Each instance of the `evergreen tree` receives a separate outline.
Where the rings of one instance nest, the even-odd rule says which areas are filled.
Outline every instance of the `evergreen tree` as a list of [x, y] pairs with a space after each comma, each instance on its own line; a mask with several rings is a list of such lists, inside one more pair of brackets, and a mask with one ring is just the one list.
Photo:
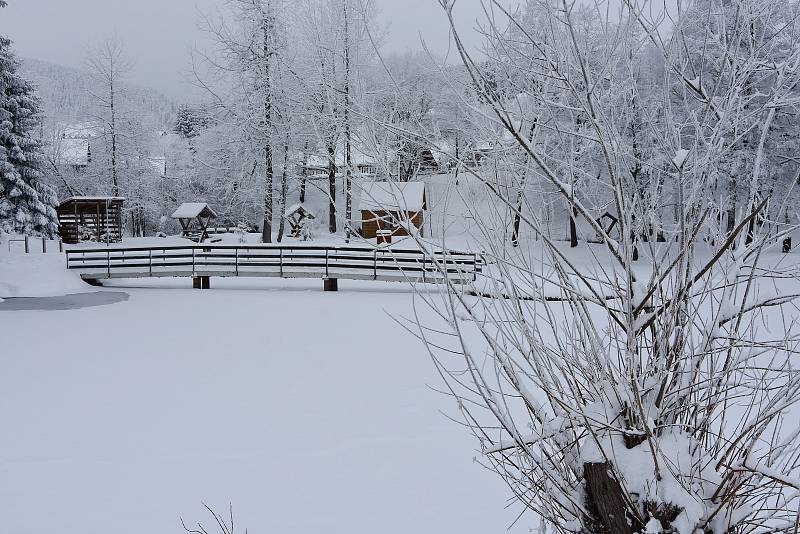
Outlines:
[[211, 126], [214, 123], [206, 106], [191, 107], [182, 103], [178, 110], [173, 131], [178, 134], [187, 139], [192, 139], [198, 136], [204, 130]]
[[[0, 35], [0, 233], [14, 233], [32, 235], [54, 236], [58, 229], [55, 191], [42, 181], [43, 154], [41, 141], [33, 136], [39, 120], [39, 102], [31, 85], [18, 74], [19, 63], [11, 51], [11, 41]], [[0, 0], [0, 8], [4, 2]]]

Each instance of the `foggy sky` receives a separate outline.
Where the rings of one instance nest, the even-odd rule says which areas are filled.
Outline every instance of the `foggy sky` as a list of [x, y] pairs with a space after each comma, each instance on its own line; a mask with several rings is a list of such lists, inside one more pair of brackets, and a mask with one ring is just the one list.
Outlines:
[[[9, 0], [8, 8], [0, 9], [0, 35], [6, 35], [14, 41], [14, 48], [18, 55], [44, 60], [73, 67], [82, 67], [89, 45], [115, 35], [124, 42], [127, 53], [134, 61], [134, 69], [129, 81], [157, 89], [178, 100], [193, 90], [187, 83], [190, 51], [194, 47], [203, 48], [204, 35], [198, 28], [199, 12], [209, 13], [223, 6], [223, 0]], [[430, 49], [443, 55], [447, 52], [449, 39], [447, 23], [437, 0], [375, 0], [381, 14], [378, 22], [389, 30], [384, 42], [384, 52], [421, 48], [420, 39], [424, 39]], [[470, 30], [481, 13], [480, 0], [460, 0], [458, 4], [459, 24], [463, 26], [466, 39], [476, 44], [479, 36]]]

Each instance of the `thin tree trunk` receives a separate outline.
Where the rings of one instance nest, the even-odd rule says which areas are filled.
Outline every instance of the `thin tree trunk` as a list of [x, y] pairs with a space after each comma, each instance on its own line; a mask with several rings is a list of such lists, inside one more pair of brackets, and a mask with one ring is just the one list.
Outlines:
[[[265, 184], [264, 207], [264, 218], [262, 232], [262, 243], [272, 243], [273, 197], [273, 183], [274, 179], [273, 160], [273, 152], [271, 140], [272, 130], [271, 66], [271, 59], [272, 51], [270, 41], [272, 30], [271, 13], [264, 17], [263, 26], [264, 35], [263, 40], [264, 81], [265, 99], [264, 110], [265, 138]], [[271, 8], [268, 3], [267, 9]]]
[[299, 200], [300, 204], [304, 204], [306, 197], [306, 191], [307, 171], [309, 151], [309, 142], [307, 138], [304, 145], [303, 154], [303, 167], [301, 170], [300, 189], [299, 196]]
[[344, 82], [344, 115], [345, 137], [345, 183], [346, 219], [345, 240], [349, 242], [352, 230], [352, 165], [350, 111], [350, 48], [348, 10], [348, 0], [344, 0], [343, 4], [344, 26], [345, 77]]
[[[519, 246], [519, 236], [521, 221], [521, 215], [524, 199], [524, 192], [527, 179], [527, 174], [529, 163], [529, 155], [526, 154], [525, 161], [520, 181], [516, 204], [516, 209], [514, 216], [512, 235], [512, 244], [515, 248]], [[533, 143], [533, 138], [537, 122], [537, 118], [534, 118], [528, 135], [529, 143]]]
[[111, 74], [109, 87], [110, 91], [110, 108], [111, 130], [111, 139], [112, 143], [111, 150], [112, 192], [112, 196], [120, 196], [120, 192], [117, 173], [117, 143], [116, 122], [115, 99], [115, 86], [113, 73], [115, 68], [112, 62], [110, 70]]
[[327, 148], [329, 161], [328, 166], [329, 192], [329, 231], [331, 234], [336, 233], [337, 229], [336, 218], [336, 176], [335, 153], [335, 144], [333, 145], [329, 144]]
[[284, 143], [284, 152], [283, 167], [281, 179], [281, 190], [279, 200], [279, 228], [277, 238], [277, 242], [282, 242], [285, 230], [286, 210], [286, 203], [288, 186], [287, 181], [287, 171], [289, 163], [290, 129], [287, 123], [286, 129], [287, 127]]

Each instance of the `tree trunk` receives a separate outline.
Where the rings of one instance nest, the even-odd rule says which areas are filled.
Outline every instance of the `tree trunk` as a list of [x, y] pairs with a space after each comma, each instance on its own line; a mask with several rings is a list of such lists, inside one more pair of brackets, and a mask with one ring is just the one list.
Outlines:
[[304, 145], [303, 154], [303, 167], [301, 170], [300, 186], [299, 195], [299, 200], [300, 204], [304, 204], [306, 197], [306, 191], [307, 171], [309, 151], [309, 142], [307, 138]]
[[344, 116], [345, 138], [345, 187], [346, 219], [345, 224], [346, 242], [349, 242], [352, 230], [352, 167], [350, 111], [350, 41], [349, 37], [348, 0], [343, 0], [344, 30], [345, 73], [344, 86]]
[[[271, 15], [269, 14], [263, 19], [263, 58], [265, 102], [264, 107], [265, 142], [264, 148], [265, 176], [264, 217], [262, 232], [262, 243], [272, 243], [273, 197], [273, 152], [271, 140], [272, 132], [271, 62], [272, 50], [270, 40], [272, 32], [272, 24]], [[267, 5], [267, 10], [271, 6]]]
[[331, 234], [336, 233], [337, 229], [336, 216], [336, 176], [335, 153], [335, 144], [333, 145], [329, 144], [327, 148], [329, 161], [328, 166], [329, 194], [329, 231]]
[[120, 191], [117, 172], [117, 143], [116, 122], [115, 99], [115, 86], [113, 72], [114, 67], [112, 62], [110, 71], [111, 75], [109, 83], [110, 97], [111, 148], [111, 160], [112, 182], [112, 196], [116, 197], [120, 196]]
[[569, 228], [570, 234], [570, 247], [574, 248], [578, 246], [578, 239], [576, 221], [576, 215], [577, 210], [570, 206]]
[[610, 467], [608, 463], [584, 463], [584, 478], [586, 483], [587, 511], [591, 514], [593, 523], [590, 530], [595, 533], [610, 534], [631, 534], [642, 530], [643, 525], [639, 525], [635, 518], [629, 518], [625, 499], [623, 497], [623, 491], [618, 481], [610, 476]]
[[277, 238], [277, 242], [282, 242], [285, 230], [286, 210], [286, 202], [288, 190], [287, 177], [287, 171], [289, 163], [290, 131], [287, 123], [286, 129], [287, 127], [284, 143], [284, 152], [283, 167], [281, 179], [281, 190], [279, 200], [279, 228]]
[[[521, 221], [521, 215], [524, 199], [524, 194], [527, 178], [527, 174], [529, 162], [529, 155], [526, 154], [525, 161], [520, 181], [516, 204], [516, 209], [514, 216], [512, 235], [512, 244], [515, 248], [519, 246], [519, 236]], [[528, 139], [529, 139], [529, 143], [532, 143], [537, 121], [535, 117], [530, 128]]]

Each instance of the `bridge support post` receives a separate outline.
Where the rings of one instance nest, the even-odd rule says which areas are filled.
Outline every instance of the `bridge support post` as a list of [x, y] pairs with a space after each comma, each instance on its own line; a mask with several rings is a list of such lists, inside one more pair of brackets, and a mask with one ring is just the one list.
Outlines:
[[323, 278], [323, 288], [325, 292], [334, 292], [338, 291], [338, 278]]
[[197, 276], [192, 278], [193, 284], [193, 289], [210, 289], [210, 276]]

